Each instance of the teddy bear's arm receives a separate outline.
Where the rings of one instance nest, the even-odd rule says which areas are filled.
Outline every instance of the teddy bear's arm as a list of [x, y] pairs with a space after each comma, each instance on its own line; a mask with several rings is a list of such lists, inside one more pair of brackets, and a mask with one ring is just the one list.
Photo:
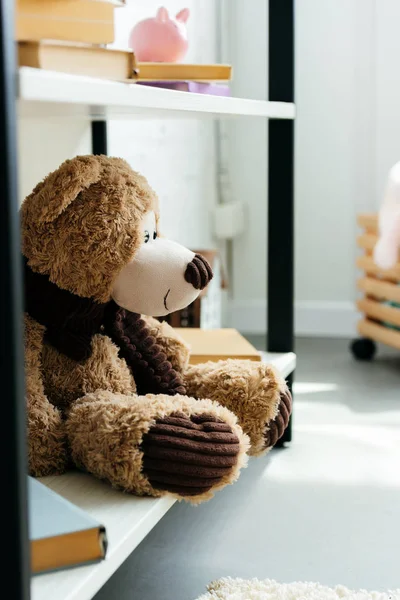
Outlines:
[[165, 322], [161, 322], [152, 317], [142, 316], [143, 320], [146, 322], [150, 329], [151, 333], [156, 339], [156, 343], [160, 345], [168, 360], [171, 362], [173, 369], [181, 373], [185, 371], [187, 367], [189, 359], [190, 349], [184, 340], [176, 333], [172, 327]]
[[40, 476], [64, 472], [67, 459], [65, 431], [60, 412], [48, 400], [44, 391], [41, 360], [44, 328], [28, 316], [25, 316], [25, 365], [28, 432], [28, 448], [29, 470], [32, 475]]

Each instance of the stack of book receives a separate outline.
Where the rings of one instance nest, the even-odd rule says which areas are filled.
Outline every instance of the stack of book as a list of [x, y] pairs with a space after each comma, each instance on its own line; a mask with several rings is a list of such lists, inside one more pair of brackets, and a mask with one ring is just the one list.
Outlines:
[[108, 49], [106, 45], [114, 42], [114, 12], [117, 7], [125, 5], [125, 0], [16, 0], [16, 17], [15, 38], [18, 44], [18, 55], [19, 65], [73, 74], [118, 80], [132, 79], [136, 77], [136, 67], [133, 52]]
[[133, 51], [107, 48], [107, 44], [114, 43], [114, 14], [116, 7], [125, 5], [125, 0], [16, 0], [16, 19], [15, 38], [18, 44], [18, 59], [20, 67], [29, 67], [72, 74], [140, 84], [176, 90], [219, 95], [230, 95], [227, 83], [231, 80], [232, 70], [230, 65], [207, 64], [153, 63], [137, 63]]

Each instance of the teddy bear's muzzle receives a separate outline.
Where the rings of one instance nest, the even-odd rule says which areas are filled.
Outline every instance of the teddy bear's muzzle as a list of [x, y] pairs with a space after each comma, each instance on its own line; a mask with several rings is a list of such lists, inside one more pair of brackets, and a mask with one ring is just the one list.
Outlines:
[[186, 307], [194, 301], [199, 295], [200, 291], [206, 287], [213, 275], [211, 267], [203, 257], [194, 253], [181, 245], [164, 238], [157, 238], [141, 245], [131, 262], [123, 268], [114, 282], [112, 298], [119, 306], [135, 313], [160, 317]]

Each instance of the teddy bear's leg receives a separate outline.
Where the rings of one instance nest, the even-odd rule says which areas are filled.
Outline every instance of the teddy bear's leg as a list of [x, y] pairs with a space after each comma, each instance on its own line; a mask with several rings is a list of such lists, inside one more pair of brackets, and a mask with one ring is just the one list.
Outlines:
[[238, 418], [239, 423], [250, 439], [251, 443], [250, 455], [258, 455], [275, 445], [282, 435], [288, 423], [292, 407], [291, 395], [284, 380], [274, 368], [264, 363], [245, 360], [228, 360], [195, 365], [189, 365], [185, 373], [184, 379], [188, 394], [197, 398], [207, 397], [230, 409]]
[[44, 328], [26, 315], [25, 324], [25, 370], [27, 409], [28, 433], [28, 450], [29, 472], [35, 476], [41, 476], [64, 472], [67, 461], [66, 438], [64, 425], [60, 412], [48, 400], [44, 391], [41, 370], [41, 364], [42, 344]]
[[67, 421], [68, 436], [73, 459], [78, 466], [109, 482], [114, 486], [139, 495], [160, 496], [167, 492], [196, 503], [211, 498], [215, 491], [236, 480], [241, 467], [246, 463], [249, 444], [247, 436], [243, 434], [235, 416], [228, 410], [209, 400], [198, 401], [184, 396], [149, 395], [145, 396], [128, 396], [101, 390], [83, 397], [72, 406]]

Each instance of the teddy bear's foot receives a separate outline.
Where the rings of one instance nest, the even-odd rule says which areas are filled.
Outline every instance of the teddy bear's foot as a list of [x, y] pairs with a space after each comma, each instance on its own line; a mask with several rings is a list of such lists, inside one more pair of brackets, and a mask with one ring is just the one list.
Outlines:
[[240, 452], [240, 439], [228, 423], [212, 414], [193, 415], [189, 417], [181, 413], [174, 413], [169, 416], [157, 420], [156, 423], [144, 437], [142, 447], [144, 455], [143, 464], [144, 470], [151, 484], [155, 489], [168, 491], [184, 497], [198, 497], [208, 493], [214, 488], [220, 487], [224, 481], [228, 483], [231, 478], [233, 468], [237, 465]]
[[185, 373], [185, 383], [188, 394], [198, 398], [205, 397], [210, 398], [233, 412], [238, 418], [239, 423], [250, 439], [251, 445], [249, 455], [261, 455], [275, 444], [283, 434], [289, 420], [292, 402], [290, 393], [285, 382], [279, 373], [272, 367], [264, 363], [246, 360], [226, 360], [217, 362], [210, 362], [198, 365], [190, 365]]
[[79, 400], [71, 409], [67, 424], [72, 456], [76, 464], [115, 486], [136, 494], [158, 496], [168, 493], [195, 503], [211, 498], [215, 491], [236, 480], [241, 467], [246, 463], [249, 443], [238, 424], [235, 416], [228, 410], [209, 400], [197, 400], [183, 396], [150, 395], [141, 397], [125, 396], [105, 391], [98, 391]]

